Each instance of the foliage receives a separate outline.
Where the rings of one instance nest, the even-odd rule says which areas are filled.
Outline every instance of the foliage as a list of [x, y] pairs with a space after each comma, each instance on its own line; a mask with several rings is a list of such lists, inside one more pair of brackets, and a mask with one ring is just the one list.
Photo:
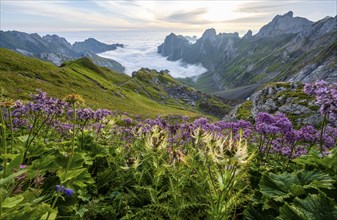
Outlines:
[[[70, 94], [62, 100], [50, 97], [45, 92], [39, 91], [30, 102], [13, 101], [1, 96], [0, 109], [0, 164], [1, 219], [53, 219], [60, 218], [95, 219], [239, 219], [244, 217], [248, 219], [336, 219], [337, 199], [337, 182], [336, 125], [330, 120], [334, 105], [328, 98], [320, 99], [323, 106], [327, 106], [322, 113], [330, 117], [323, 117], [322, 128], [317, 129], [307, 124], [296, 131], [290, 121], [284, 114], [278, 113], [274, 115], [259, 113], [254, 124], [243, 120], [232, 122], [219, 121], [212, 123], [205, 118], [200, 118], [193, 121], [186, 116], [159, 117], [152, 119], [121, 113], [114, 113], [105, 109], [94, 110], [85, 106], [82, 97], [76, 94]], [[331, 85], [330, 92], [324, 93], [324, 97], [329, 97], [334, 91]]]

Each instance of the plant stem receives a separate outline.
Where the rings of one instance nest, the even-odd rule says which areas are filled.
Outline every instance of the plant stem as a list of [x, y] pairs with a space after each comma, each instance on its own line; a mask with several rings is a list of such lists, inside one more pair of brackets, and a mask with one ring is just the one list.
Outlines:
[[12, 117], [11, 114], [10, 109], [8, 109], [9, 120], [10, 128], [10, 134], [11, 138], [10, 143], [10, 152], [12, 155], [13, 151], [14, 136], [13, 129]]
[[[1, 127], [2, 140], [3, 154], [7, 154], [7, 150], [6, 135], [6, 126], [3, 114], [3, 111], [1, 107], [0, 108], [0, 126], [1, 124], [0, 129]], [[3, 177], [4, 179], [7, 175], [7, 160], [5, 157], [3, 161], [4, 173]]]
[[323, 158], [323, 137], [325, 125], [326, 125], [327, 113], [325, 113], [324, 116], [321, 129], [320, 136], [320, 151], [322, 155]]
[[2, 219], [2, 194], [0, 191], [0, 219]]
[[66, 178], [66, 177], [71, 165], [74, 153], [74, 145], [76, 133], [75, 131], [76, 127], [76, 103], [73, 103], [73, 131], [71, 145], [71, 150], [69, 158], [66, 169], [64, 176], [64, 181]]
[[[54, 200], [52, 204], [51, 208], [54, 209], [59, 197], [60, 197], [62, 184], [66, 179], [67, 175], [71, 165], [74, 153], [74, 145], [76, 133], [75, 131], [76, 125], [76, 105], [77, 104], [73, 103], [73, 111], [74, 109], [73, 118], [73, 131], [71, 145], [71, 150], [67, 164], [65, 172], [63, 178], [63, 182], [61, 179], [60, 187]], [[47, 220], [49, 219], [51, 212], [49, 212], [47, 218]]]

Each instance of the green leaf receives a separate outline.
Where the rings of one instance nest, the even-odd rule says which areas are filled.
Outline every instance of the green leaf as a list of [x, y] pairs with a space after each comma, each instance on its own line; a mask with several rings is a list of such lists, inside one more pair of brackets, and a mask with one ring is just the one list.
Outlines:
[[333, 183], [334, 185], [335, 181], [329, 174], [326, 174], [320, 171], [316, 170], [309, 171], [305, 170], [306, 171], [299, 171], [297, 175], [298, 178], [302, 186], [303, 184], [304, 188], [315, 188], [317, 189], [321, 188], [330, 189], [334, 189]]
[[12, 208], [16, 206], [25, 199], [24, 198], [22, 195], [15, 195], [17, 196], [6, 198], [3, 202], [3, 203], [2, 207], [5, 208]]
[[55, 155], [48, 155], [46, 156], [41, 158], [33, 161], [32, 164], [33, 165], [32, 168], [38, 170], [44, 171], [48, 171], [52, 172], [61, 168], [63, 167], [55, 162], [56, 158]]
[[29, 135], [25, 135], [23, 136], [17, 137], [17, 141], [18, 139], [21, 143], [25, 143], [28, 139]]
[[66, 177], [64, 176], [65, 174], [65, 170], [61, 170], [57, 171], [57, 176], [59, 176], [59, 179], [60, 177], [62, 183], [64, 183], [79, 176], [81, 174], [86, 171], [87, 168], [79, 168], [81, 169], [77, 169], [68, 171]]
[[19, 176], [25, 172], [26, 172], [25, 170], [21, 170], [17, 172], [10, 175], [5, 178], [1, 178], [0, 181], [0, 187], [1, 187], [5, 184], [13, 180], [14, 180], [15, 177]]
[[72, 185], [74, 185], [80, 188], [82, 188], [86, 187], [87, 184], [91, 184], [95, 182], [92, 178], [90, 174], [89, 174], [87, 170], [83, 171], [85, 172], [80, 173], [77, 177], [72, 183]]
[[[47, 212], [43, 215], [41, 216], [41, 220], [55, 220], [57, 216], [58, 212], [55, 210], [51, 210], [53, 211]], [[50, 214], [48, 218], [48, 216], [49, 212]]]
[[337, 219], [337, 204], [331, 199], [322, 194], [315, 195], [311, 194], [304, 199], [295, 198], [294, 202], [292, 204], [286, 203], [280, 210], [280, 215], [277, 219], [302, 220], [300, 219], [306, 220], [310, 219], [311, 220], [318, 220]]
[[304, 195], [306, 192], [303, 186], [299, 185], [293, 185], [290, 187], [291, 193], [295, 196], [297, 196]]
[[15, 168], [19, 168], [20, 164], [22, 164], [23, 160], [23, 155], [24, 157], [23, 153], [21, 154], [16, 154], [16, 155], [8, 165], [8, 169], [9, 171], [13, 171]]
[[[84, 157], [83, 153], [76, 153], [73, 155], [72, 162], [70, 168], [70, 169], [74, 169], [83, 167], [83, 163], [85, 162], [85, 155]], [[58, 156], [55, 161], [60, 167], [62, 167], [68, 163], [69, 158], [64, 156]]]
[[76, 211], [76, 215], [78, 215], [82, 218], [87, 211], [89, 211], [89, 210], [83, 207], [80, 208], [80, 209]]
[[260, 182], [260, 190], [263, 195], [273, 198], [276, 201], [282, 201], [286, 198], [288, 198], [292, 195], [291, 193], [291, 189], [293, 188], [294, 190], [294, 185], [299, 185], [299, 181], [296, 175], [287, 173], [279, 174], [268, 173], [264, 173]]
[[13, 160], [15, 158], [17, 158], [15, 157], [19, 154], [2, 154], [1, 157], [3, 159], [8, 159]]

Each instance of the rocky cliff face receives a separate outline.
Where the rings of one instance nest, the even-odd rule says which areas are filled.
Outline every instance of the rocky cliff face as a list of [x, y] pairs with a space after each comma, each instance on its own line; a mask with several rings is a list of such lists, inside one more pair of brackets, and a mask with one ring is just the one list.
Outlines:
[[160, 53], [164, 56], [166, 56], [168, 60], [170, 60], [174, 61], [179, 59], [184, 56], [184, 54], [186, 50], [189, 46], [190, 44], [188, 40], [184, 37], [179, 35], [178, 36], [173, 33], [172, 33], [166, 37], [164, 43], [158, 47], [158, 53]]
[[[250, 30], [241, 39], [236, 32], [231, 34], [225, 33], [217, 35], [214, 29], [210, 29], [206, 30], [202, 37], [193, 44], [180, 48], [174, 49], [184, 51], [175, 56], [175, 59], [181, 59], [187, 63], [200, 63], [210, 71], [201, 75], [194, 81], [190, 80], [190, 85], [198, 89], [209, 93], [213, 93], [228, 98], [247, 98], [258, 88], [264, 84], [269, 82], [282, 81], [295, 81], [310, 82], [323, 79], [329, 82], [336, 82], [337, 78], [336, 74], [337, 70], [337, 17], [328, 17], [316, 22], [312, 22], [304, 18], [294, 17], [292, 11], [285, 14], [276, 16], [271, 22], [266, 25], [254, 36]], [[173, 52], [169, 51], [161, 55], [168, 56]]]
[[0, 31], [0, 47], [9, 49], [20, 53], [29, 56], [48, 61], [60, 66], [65, 61], [79, 58], [84, 56], [91, 57], [93, 61], [98, 65], [105, 66], [119, 72], [123, 72], [125, 68], [120, 64], [113, 60], [97, 56], [96, 53], [117, 49], [117, 47], [123, 47], [123, 44], [114, 44], [110, 45], [102, 43], [92, 38], [87, 39], [83, 42], [76, 42], [73, 46], [64, 38], [54, 35], [47, 35], [42, 37], [37, 34], [28, 34], [23, 32], [13, 31]]
[[196, 41], [195, 43], [191, 44], [188, 40], [181, 36], [176, 36], [175, 34], [171, 34], [165, 38], [165, 42], [158, 47], [158, 51], [162, 56], [166, 56], [170, 60], [177, 60], [181, 59], [187, 63], [200, 63], [208, 69], [210, 70], [214, 70], [217, 64], [223, 62], [233, 59], [236, 55], [236, 49], [233, 45], [240, 39], [238, 33], [232, 33], [216, 34], [216, 30], [212, 28], [206, 30], [203, 34], [201, 38]]
[[259, 32], [253, 37], [257, 38], [270, 37], [274, 37], [279, 35], [288, 34], [298, 33], [309, 28], [310, 28], [313, 23], [313, 22], [308, 20], [305, 18], [297, 17], [293, 17], [293, 13], [294, 12], [290, 11], [289, 12], [281, 16], [282, 15], [277, 15], [271, 22], [261, 28]]
[[323, 120], [319, 112], [319, 107], [315, 102], [315, 97], [310, 96], [303, 92], [303, 84], [297, 82], [289, 83], [283, 83], [275, 83], [266, 87], [263, 89], [253, 94], [247, 102], [237, 106], [225, 117], [225, 120], [233, 120], [241, 118], [254, 120], [259, 112], [265, 112], [272, 113], [281, 112], [285, 114], [293, 121], [295, 125], [299, 125], [308, 124], [316, 126]]

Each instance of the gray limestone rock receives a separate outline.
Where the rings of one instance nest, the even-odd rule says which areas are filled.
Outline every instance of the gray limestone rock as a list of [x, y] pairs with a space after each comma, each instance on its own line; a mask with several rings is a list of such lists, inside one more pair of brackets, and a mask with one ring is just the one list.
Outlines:
[[259, 32], [254, 36], [255, 38], [272, 37], [277, 36], [281, 34], [287, 34], [298, 33], [308, 28], [310, 28], [313, 23], [313, 22], [307, 19], [299, 17], [293, 17], [293, 13], [294, 12], [290, 11], [289, 12], [281, 16], [282, 15], [277, 15], [271, 22], [261, 28]]

